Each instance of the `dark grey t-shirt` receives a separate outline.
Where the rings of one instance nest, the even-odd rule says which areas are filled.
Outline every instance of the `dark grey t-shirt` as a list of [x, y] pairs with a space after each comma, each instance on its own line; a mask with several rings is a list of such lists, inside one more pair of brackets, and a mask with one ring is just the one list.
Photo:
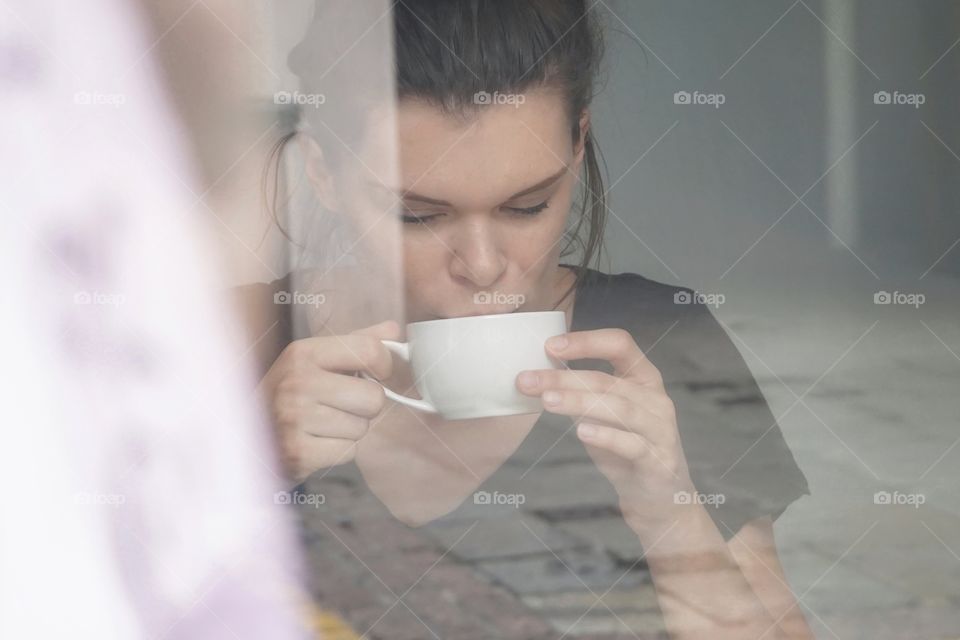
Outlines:
[[[543, 617], [574, 620], [590, 612], [596, 597], [608, 591], [622, 593], [630, 603], [650, 596], [649, 579], [638, 539], [621, 518], [616, 491], [591, 460], [568, 417], [544, 412], [515, 452], [453, 511], [410, 532], [431, 538], [446, 557], [469, 565], [474, 574], [509, 592], [525, 607], [541, 610]], [[725, 330], [691, 290], [656, 282], [632, 273], [609, 275], [590, 269], [578, 285], [571, 331], [616, 327], [627, 330], [663, 376], [667, 392], [676, 406], [679, 430], [691, 477], [700, 495], [711, 501], [705, 506], [724, 539], [730, 539], [747, 522], [765, 516], [777, 518], [789, 504], [810, 491], [751, 372]], [[306, 508], [306, 517], [347, 525], [362, 503], [362, 521], [394, 522], [388, 510], [369, 492], [354, 463], [316, 474], [298, 489], [329, 492], [331, 498], [320, 513]], [[326, 526], [314, 525], [318, 553], [339, 549], [337, 540], [325, 534]], [[662, 619], [652, 620], [638, 612], [632, 631], [662, 629]], [[613, 370], [607, 361], [580, 360], [567, 363], [573, 369]], [[627, 620], [633, 609], [629, 606], [615, 615], [619, 621]], [[261, 291], [264, 295], [284, 286], [279, 280]], [[335, 587], [322, 596], [336, 602], [339, 592]], [[351, 547], [347, 561], [356, 553], [365, 558], [363, 549]], [[346, 598], [340, 603], [345, 610], [358, 605]], [[288, 327], [276, 348], [290, 340]], [[563, 611], [549, 613], [562, 602]], [[651, 615], [660, 615], [653, 603]], [[384, 542], [375, 542], [379, 553]]]
[[[615, 327], [626, 329], [663, 376], [667, 391], [676, 406], [679, 432], [693, 482], [702, 494], [723, 495], [726, 501], [708, 509], [725, 539], [731, 538], [745, 522], [767, 515], [777, 518], [789, 504], [810, 490], [753, 376], [730, 337], [692, 290], [656, 282], [630, 272], [611, 276], [591, 269], [578, 292], [571, 331]], [[611, 371], [610, 363], [582, 361], [571, 366]]]
[[[676, 406], [678, 427], [691, 478], [722, 536], [729, 540], [746, 522], [768, 515], [775, 519], [795, 500], [809, 493], [807, 482], [785, 441], [779, 427], [749, 368], [727, 333], [692, 290], [656, 282], [633, 273], [605, 274], [590, 268], [578, 286], [570, 332], [615, 327], [629, 331], [641, 349], [662, 374], [667, 392]], [[524, 495], [522, 510], [527, 508], [550, 521], [589, 520], [598, 514], [619, 515], [615, 493], [577, 438], [572, 418], [544, 412], [528, 437], [500, 469], [484, 482], [477, 492]], [[608, 361], [578, 360], [567, 363], [573, 369], [613, 372]], [[465, 504], [445, 518], [452, 520], [478, 515], [474, 504]], [[555, 470], [566, 468], [577, 476], [567, 484]], [[583, 497], [555, 495], [561, 491], [582, 492]], [[624, 523], [618, 538], [633, 537]], [[552, 476], [548, 481], [538, 477], [538, 469], [548, 470], [542, 476]]]

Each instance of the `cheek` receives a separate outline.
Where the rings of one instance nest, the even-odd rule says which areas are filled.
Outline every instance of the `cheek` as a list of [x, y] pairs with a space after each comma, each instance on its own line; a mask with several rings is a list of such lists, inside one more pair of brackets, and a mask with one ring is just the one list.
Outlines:
[[548, 214], [542, 221], [540, 227], [540, 231], [547, 240], [552, 243], [557, 243], [565, 231], [570, 214], [572, 193], [568, 187], [557, 192], [553, 198], [550, 206], [546, 212]]
[[554, 214], [543, 218], [531, 226], [528, 234], [517, 235], [517, 245], [520, 252], [529, 255], [535, 259], [551, 251], [554, 247], [559, 249], [566, 224], [566, 215]]
[[434, 284], [441, 280], [435, 276], [447, 267], [447, 251], [443, 244], [432, 235], [428, 233], [417, 233], [403, 232], [402, 243], [402, 256], [405, 284], [408, 297], [413, 300], [429, 297], [428, 290]]
[[404, 265], [409, 274], [418, 274], [435, 272], [438, 266], [443, 263], [448, 252], [446, 245], [438, 236], [424, 230], [418, 230], [408, 231], [401, 225], [402, 237], [401, 241]]

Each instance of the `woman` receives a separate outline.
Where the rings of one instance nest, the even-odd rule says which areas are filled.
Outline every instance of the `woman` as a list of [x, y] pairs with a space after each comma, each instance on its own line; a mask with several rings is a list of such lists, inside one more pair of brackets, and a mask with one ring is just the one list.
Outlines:
[[[390, 321], [345, 334], [282, 340], [260, 387], [269, 402], [292, 479], [299, 482], [315, 471], [347, 463], [357, 465], [367, 486], [394, 516], [412, 526], [423, 527], [463, 508], [466, 498], [491, 485], [537, 430], [556, 418], [567, 418], [590, 458], [616, 492], [621, 520], [644, 550], [667, 631], [675, 638], [810, 638], [810, 634], [778, 560], [771, 521], [808, 488], [762, 398], [734, 434], [692, 405], [689, 413], [667, 393], [667, 386], [690, 373], [685, 368], [698, 349], [713, 355], [748, 394], [760, 395], [754, 380], [726, 334], [690, 290], [653, 282], [632, 273], [608, 276], [588, 267], [600, 250], [606, 206], [589, 108], [602, 49], [594, 15], [578, 0], [533, 0], [513, 3], [476, 0], [404, 1], [394, 6], [397, 111], [403, 227], [404, 295], [408, 321], [509, 312], [515, 305], [478, 305], [475, 294], [494, 291], [519, 296], [519, 311], [564, 310], [570, 333], [547, 344], [548, 352], [571, 365], [565, 370], [526, 372], [517, 377], [518, 390], [543, 400], [544, 414], [468, 421], [470, 428], [388, 403], [379, 384], [354, 375], [363, 370], [400, 392], [415, 393], [408, 366], [392, 358], [379, 339], [402, 339], [400, 326]], [[317, 198], [332, 208], [351, 200], [350, 187], [330, 170], [342, 139], [361, 141], [365, 132], [339, 133], [335, 142], [317, 125], [298, 137]], [[306, 92], [320, 90], [323, 43], [310, 30], [289, 59]], [[575, 241], [583, 246], [583, 259], [577, 266], [560, 262]], [[585, 196], [567, 236], [575, 190], [581, 181]], [[697, 496], [723, 496], [711, 506]], [[750, 500], [736, 493], [749, 484]]]

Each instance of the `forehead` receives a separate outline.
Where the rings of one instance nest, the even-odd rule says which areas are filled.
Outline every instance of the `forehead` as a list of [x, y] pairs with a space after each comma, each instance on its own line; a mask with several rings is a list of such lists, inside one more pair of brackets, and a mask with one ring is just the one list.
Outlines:
[[407, 187], [416, 181], [418, 193], [433, 189], [446, 190], [452, 185], [460, 186], [481, 179], [489, 184], [508, 188], [515, 186], [521, 187], [541, 179], [570, 161], [573, 148], [570, 126], [562, 98], [558, 93], [542, 90], [523, 94], [522, 103], [491, 104], [481, 107], [473, 117], [465, 118], [445, 114], [436, 107], [417, 100], [403, 100], [399, 103], [397, 115], [401, 183]]

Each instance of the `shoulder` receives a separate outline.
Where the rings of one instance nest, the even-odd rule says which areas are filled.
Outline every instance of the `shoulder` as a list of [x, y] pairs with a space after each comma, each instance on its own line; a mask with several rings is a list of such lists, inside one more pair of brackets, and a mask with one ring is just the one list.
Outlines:
[[689, 287], [659, 282], [631, 272], [607, 274], [591, 270], [578, 297], [577, 322], [579, 329], [621, 328], [630, 332], [637, 344], [661, 371], [665, 379], [689, 381], [696, 378], [722, 375], [753, 380], [740, 353], [723, 325], [713, 313], [718, 301]]
[[610, 274], [590, 269], [585, 277], [583, 286], [577, 295], [582, 317], [590, 324], [604, 323], [629, 329], [637, 328], [638, 323], [657, 324], [699, 319], [707, 321], [715, 321], [703, 302], [703, 298], [694, 290], [688, 287], [660, 282], [632, 272]]
[[653, 280], [633, 272], [625, 272], [617, 274], [605, 274], [609, 279], [612, 287], [621, 291], [639, 294], [638, 300], [645, 304], [656, 306], [668, 303], [672, 305], [689, 301], [694, 294], [694, 290], [684, 286], [670, 284]]

